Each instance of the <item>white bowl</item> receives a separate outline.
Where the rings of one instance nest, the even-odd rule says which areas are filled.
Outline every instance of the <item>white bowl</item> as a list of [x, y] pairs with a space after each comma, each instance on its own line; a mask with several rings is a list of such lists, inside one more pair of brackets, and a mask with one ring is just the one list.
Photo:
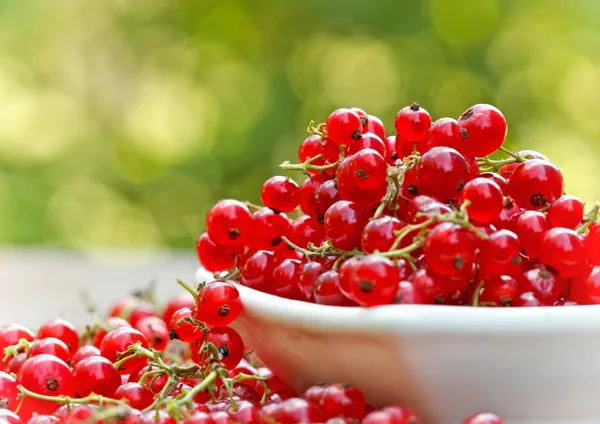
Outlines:
[[[323, 306], [280, 298], [238, 285], [244, 304], [244, 311], [234, 325], [245, 341], [276, 374], [300, 391], [313, 384], [339, 382], [353, 384], [362, 389], [374, 406], [400, 403], [415, 408], [428, 424], [457, 424], [474, 412], [490, 411], [501, 415], [509, 423], [562, 423], [567, 424], [600, 423], [600, 306], [528, 308], [482, 308], [414, 305], [392, 305], [368, 309]], [[206, 280], [206, 274], [200, 270], [196, 280]]]

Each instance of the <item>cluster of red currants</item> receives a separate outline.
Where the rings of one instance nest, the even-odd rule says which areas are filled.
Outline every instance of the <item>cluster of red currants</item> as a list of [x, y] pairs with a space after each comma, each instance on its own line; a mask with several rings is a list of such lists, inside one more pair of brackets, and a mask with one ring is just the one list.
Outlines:
[[[338, 109], [322, 125], [309, 124], [310, 136], [299, 145], [299, 164], [284, 162], [281, 167], [288, 175], [269, 178], [261, 188], [262, 207], [235, 200], [220, 200], [207, 214], [206, 231], [196, 243], [200, 262], [205, 269], [257, 290], [292, 299], [338, 306], [373, 306], [387, 304], [437, 304], [491, 306], [556, 306], [600, 303], [600, 224], [596, 222], [600, 206], [597, 202], [586, 216], [582, 200], [564, 193], [563, 175], [543, 154], [529, 150], [511, 152], [503, 147], [507, 132], [507, 122], [499, 109], [483, 103], [471, 107], [457, 119], [443, 118], [433, 122], [427, 110], [415, 103], [400, 110], [394, 120], [396, 136], [388, 136], [381, 120], [358, 109]], [[293, 171], [302, 172], [306, 178], [299, 186], [290, 176]], [[502, 160], [490, 158], [496, 151], [508, 156]]]
[[[227, 282], [217, 280], [193, 290], [181, 282], [191, 294], [173, 299], [162, 309], [151, 302], [137, 298], [126, 298], [114, 305], [105, 319], [88, 326], [80, 333], [70, 322], [58, 319], [47, 322], [36, 333], [18, 324], [0, 325], [0, 350], [6, 354], [0, 365], [0, 424], [193, 424], [280, 424], [315, 423], [420, 424], [421, 420], [414, 411], [402, 406], [390, 406], [377, 411], [367, 403], [362, 392], [354, 386], [337, 384], [313, 386], [301, 396], [276, 376], [250, 352], [246, 352], [241, 337], [229, 325], [240, 313], [242, 306], [237, 288]], [[465, 420], [463, 424], [502, 424], [502, 420], [494, 414], [480, 413]]]

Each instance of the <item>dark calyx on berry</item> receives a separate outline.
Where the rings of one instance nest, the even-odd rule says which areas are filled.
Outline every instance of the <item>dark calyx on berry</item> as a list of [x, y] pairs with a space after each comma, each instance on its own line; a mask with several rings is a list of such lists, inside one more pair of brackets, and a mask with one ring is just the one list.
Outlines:
[[55, 377], [49, 377], [46, 381], [46, 386], [49, 390], [54, 391], [58, 390], [58, 389], [60, 385], [58, 379]]

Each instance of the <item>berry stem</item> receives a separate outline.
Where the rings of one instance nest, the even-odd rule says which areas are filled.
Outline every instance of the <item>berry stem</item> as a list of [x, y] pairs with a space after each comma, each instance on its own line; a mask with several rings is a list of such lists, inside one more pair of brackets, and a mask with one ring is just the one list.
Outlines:
[[479, 298], [480, 292], [483, 287], [485, 280], [481, 280], [477, 286], [475, 290], [473, 295], [472, 306], [476, 307], [479, 306]]
[[27, 354], [31, 348], [31, 344], [27, 339], [21, 338], [17, 344], [4, 348], [4, 356], [2, 362], [8, 361], [12, 357], [16, 357], [22, 350]]
[[190, 286], [181, 280], [179, 279], [176, 280], [179, 285], [187, 291], [193, 296], [195, 301], [197, 301], [198, 297], [198, 294], [196, 290], [195, 290]]
[[516, 160], [517, 163], [521, 163], [525, 161], [526, 159], [521, 156], [520, 155], [509, 150], [502, 146], [501, 147], [500, 145], [499, 150], [507, 154]]
[[600, 202], [596, 201], [590, 212], [584, 217], [584, 221], [575, 231], [579, 234], [581, 234], [588, 230], [589, 227], [592, 223], [597, 222], [600, 211]]
[[213, 370], [197, 385], [186, 393], [182, 398], [180, 398], [178, 403], [182, 405], [185, 404], [189, 404], [196, 395], [201, 392], [207, 389], [214, 381], [219, 374], [218, 370]]
[[413, 259], [410, 253], [424, 245], [422, 239], [416, 239], [413, 243], [408, 246], [401, 249], [392, 250], [385, 252], [377, 253], [381, 256], [392, 258], [403, 258], [412, 261]]
[[321, 171], [337, 167], [339, 164], [336, 162], [330, 164], [320, 165], [312, 165], [312, 162], [316, 160], [320, 159], [324, 156], [320, 154], [314, 157], [306, 159], [306, 161], [300, 164], [293, 164], [289, 161], [285, 161], [278, 166], [285, 170], [290, 171], [296, 170], [297, 171], [301, 171], [305, 173], [310, 170]]
[[61, 405], [68, 404], [108, 403], [118, 405], [127, 405], [127, 400], [109, 398], [99, 395], [93, 393], [83, 398], [73, 398], [66, 396], [51, 396], [39, 394], [31, 391], [19, 384], [18, 388], [21, 398], [28, 397], [34, 398], [40, 400], [53, 402]]

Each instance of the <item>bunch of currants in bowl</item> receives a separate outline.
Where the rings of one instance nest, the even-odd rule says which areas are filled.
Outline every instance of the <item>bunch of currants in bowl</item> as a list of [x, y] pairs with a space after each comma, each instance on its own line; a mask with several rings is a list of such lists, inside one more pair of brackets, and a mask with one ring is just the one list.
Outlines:
[[[299, 146], [298, 163], [285, 162], [280, 165], [284, 175], [269, 178], [259, 191], [263, 206], [231, 199], [219, 201], [206, 215], [206, 232], [198, 239], [197, 250], [201, 265], [221, 278], [237, 281], [247, 287], [282, 297], [325, 305], [370, 307], [389, 304], [427, 304], [508, 307], [564, 306], [600, 303], [600, 225], [597, 221], [600, 202], [586, 209], [581, 199], [565, 193], [562, 172], [541, 153], [530, 150], [512, 152], [503, 147], [508, 128], [504, 116], [496, 107], [482, 103], [468, 108], [458, 119], [442, 118], [434, 122], [424, 107], [414, 103], [400, 110], [394, 119], [395, 135], [388, 135], [381, 120], [359, 109], [337, 109], [322, 124], [308, 126], [309, 135]], [[290, 176], [299, 172], [306, 178], [299, 186]]]

